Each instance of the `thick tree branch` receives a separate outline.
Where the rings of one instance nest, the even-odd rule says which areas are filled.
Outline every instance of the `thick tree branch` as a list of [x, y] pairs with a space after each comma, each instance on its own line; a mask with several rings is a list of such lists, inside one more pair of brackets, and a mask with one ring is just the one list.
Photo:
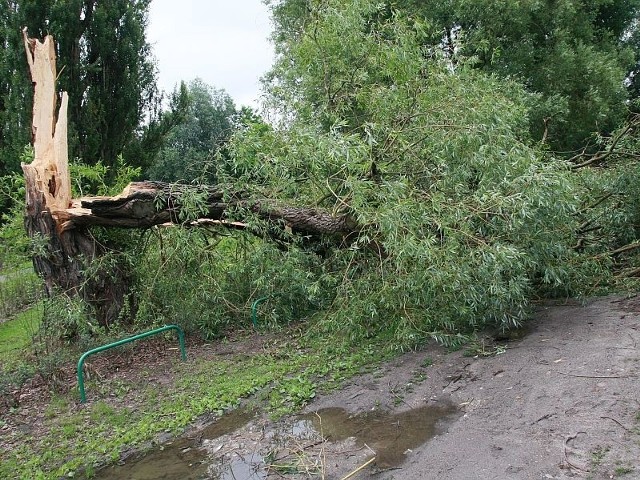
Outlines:
[[67, 231], [76, 227], [105, 226], [135, 228], [143, 228], [168, 223], [182, 224], [188, 217], [184, 211], [183, 202], [184, 196], [195, 191], [204, 199], [204, 212], [198, 215], [198, 220], [219, 221], [221, 225], [229, 224], [231, 212], [241, 208], [249, 210], [263, 220], [292, 233], [310, 237], [331, 236], [347, 236], [358, 231], [358, 226], [354, 219], [348, 215], [335, 216], [319, 209], [283, 205], [268, 199], [258, 201], [250, 200], [241, 192], [224, 192], [220, 187], [192, 187], [156, 182], [133, 182], [120, 195], [113, 197], [96, 197], [74, 200], [72, 208], [55, 212], [61, 231]]
[[607, 150], [603, 152], [599, 152], [595, 154], [588, 159], [578, 164], [572, 165], [571, 169], [575, 170], [586, 167], [605, 160], [614, 153], [617, 146], [622, 139], [630, 133], [632, 132], [635, 127], [638, 120], [636, 117], [634, 120], [629, 122], [625, 129], [620, 132], [613, 140], [611, 144]]

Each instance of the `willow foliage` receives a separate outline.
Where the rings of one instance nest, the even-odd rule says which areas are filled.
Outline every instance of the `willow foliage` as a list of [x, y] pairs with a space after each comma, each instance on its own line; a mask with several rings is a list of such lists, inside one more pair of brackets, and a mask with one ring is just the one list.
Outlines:
[[[391, 2], [381, 2], [375, 17], [388, 19], [400, 12], [419, 29], [424, 26], [421, 44], [437, 48], [454, 64], [463, 64], [506, 79], [517, 79], [527, 91], [538, 93], [532, 100], [529, 121], [531, 135], [539, 140], [543, 137], [553, 150], [572, 156], [571, 151], [583, 149], [585, 143], [594, 140], [594, 132], [609, 135], [626, 116], [628, 98], [638, 98], [639, 37], [637, 20], [640, 9], [639, 0], [561, 0], [551, 1], [529, 0], [507, 1], [485, 0], [395, 0]], [[286, 51], [291, 43], [307, 34], [315, 16], [324, 14], [318, 0], [270, 0], [277, 23], [275, 36], [281, 51]]]
[[527, 93], [519, 86], [464, 67], [455, 67], [435, 49], [424, 48], [424, 37], [432, 35], [428, 25], [417, 25], [375, 1], [359, 0], [351, 2], [317, 2], [299, 35], [279, 45], [279, 59], [267, 82], [272, 106], [280, 123], [273, 128], [256, 125], [236, 136], [230, 148], [234, 160], [230, 168], [244, 188], [294, 203], [316, 205], [355, 217], [362, 228], [347, 248], [335, 248], [316, 261], [332, 266], [326, 274], [334, 277], [333, 303], [322, 314], [318, 327], [343, 332], [352, 339], [391, 332], [402, 346], [434, 337], [444, 340], [470, 330], [491, 326], [507, 329], [525, 320], [529, 299], [538, 291], [566, 293], [580, 273], [570, 244], [576, 227], [575, 211], [578, 204], [566, 164], [546, 158], [528, 140]]

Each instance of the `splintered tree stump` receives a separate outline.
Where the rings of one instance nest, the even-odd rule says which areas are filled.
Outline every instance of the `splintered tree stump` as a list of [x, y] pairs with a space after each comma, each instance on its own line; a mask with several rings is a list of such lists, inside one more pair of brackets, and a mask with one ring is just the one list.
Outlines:
[[220, 186], [201, 186], [196, 193], [203, 196], [205, 207], [196, 220], [182, 210], [184, 195], [193, 194], [193, 187], [149, 181], [132, 183], [119, 195], [112, 197], [96, 197], [72, 199], [67, 146], [67, 94], [56, 95], [56, 62], [53, 38], [48, 35], [43, 42], [28, 38], [24, 29], [24, 45], [34, 87], [32, 135], [34, 158], [31, 164], [22, 164], [26, 182], [27, 200], [25, 227], [35, 246], [33, 260], [36, 272], [43, 278], [49, 295], [59, 292], [80, 297], [93, 307], [98, 322], [105, 327], [117, 320], [126, 300], [133, 302], [131, 292], [131, 274], [123, 264], [108, 262], [109, 271], [91, 268], [91, 275], [84, 275], [88, 268], [108, 252], [107, 248], [96, 242], [89, 229], [93, 226], [131, 228], [148, 228], [160, 224], [212, 225], [225, 228], [249, 229], [247, 224], [232, 217], [239, 209], [250, 212], [269, 225], [269, 229], [255, 230], [251, 232], [281, 242], [288, 241], [292, 234], [302, 236], [310, 243], [332, 242], [337, 245], [348, 244], [351, 236], [359, 230], [357, 222], [349, 215], [334, 215], [319, 209], [284, 205], [269, 199], [248, 199], [245, 193], [225, 190]]
[[34, 244], [33, 264], [36, 271], [44, 281], [46, 292], [49, 296], [60, 293], [72, 296], [80, 296], [92, 306], [98, 322], [105, 326], [116, 320], [125, 300], [129, 285], [128, 276], [123, 268], [113, 272], [98, 272], [87, 278], [84, 274], [87, 264], [104, 253], [85, 227], [66, 230], [61, 228], [61, 221], [65, 216], [64, 212], [72, 206], [71, 181], [68, 166], [67, 127], [67, 93], [62, 93], [58, 109], [58, 97], [56, 93], [56, 59], [53, 37], [47, 36], [42, 43], [36, 39], [29, 39], [25, 28], [23, 35], [26, 54], [34, 89], [32, 136], [34, 156], [32, 164], [22, 164], [26, 187], [26, 205], [25, 228]]

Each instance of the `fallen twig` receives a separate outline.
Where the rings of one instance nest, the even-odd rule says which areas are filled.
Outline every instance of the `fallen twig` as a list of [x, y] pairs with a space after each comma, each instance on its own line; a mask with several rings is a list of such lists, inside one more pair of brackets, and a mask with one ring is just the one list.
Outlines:
[[624, 375], [616, 376], [614, 375], [610, 376], [594, 375], [574, 374], [557, 370], [551, 370], [557, 373], [567, 376], [582, 378], [605, 379], [615, 379], [630, 378], [637, 377], [634, 375]]
[[612, 417], [604, 416], [599, 417], [603, 419], [608, 419], [614, 422], [624, 429], [625, 431], [630, 432], [631, 432], [631, 430], [623, 425], [622, 423]]
[[586, 470], [576, 465], [571, 463], [568, 458], [567, 451], [567, 446], [568, 442], [575, 439], [581, 434], [586, 434], [586, 432], [578, 431], [575, 435], [567, 437], [564, 442], [564, 457], [565, 461], [570, 468], [584, 472], [588, 472], [588, 470]]
[[323, 441], [320, 454], [321, 468], [321, 480], [325, 480], [326, 470], [326, 453], [325, 449], [326, 443], [324, 436], [323, 430], [322, 419], [318, 412], [316, 410], [315, 414], [318, 419], [320, 427], [320, 436]]
[[353, 477], [354, 476], [369, 465], [376, 460], [377, 457], [374, 456], [362, 465], [341, 479], [344, 480], [348, 480], [348, 479]]
[[549, 413], [545, 415], [544, 415], [533, 422], [532, 421], [531, 425], [534, 425], [538, 423], [543, 420], [550, 418], [556, 415], [555, 413]]

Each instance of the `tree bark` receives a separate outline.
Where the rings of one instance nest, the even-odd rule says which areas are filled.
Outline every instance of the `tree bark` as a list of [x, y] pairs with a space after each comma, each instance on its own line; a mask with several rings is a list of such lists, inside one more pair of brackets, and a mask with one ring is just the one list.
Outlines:
[[108, 325], [116, 320], [125, 301], [130, 282], [126, 269], [116, 265], [115, 271], [99, 271], [87, 278], [84, 274], [87, 265], [106, 252], [98, 244], [87, 229], [83, 227], [66, 230], [61, 227], [61, 219], [65, 218], [65, 212], [72, 206], [71, 191], [71, 181], [68, 166], [67, 133], [67, 110], [68, 98], [66, 92], [61, 95], [60, 109], [56, 112], [58, 100], [55, 88], [56, 72], [56, 62], [53, 38], [48, 36], [41, 42], [35, 39], [28, 39], [26, 29], [23, 33], [26, 55], [34, 87], [34, 97], [32, 131], [34, 158], [31, 164], [22, 164], [26, 186], [26, 204], [25, 227], [34, 244], [33, 262], [35, 270], [44, 281], [46, 292], [50, 297], [59, 291], [70, 296], [80, 295], [93, 309], [96, 318], [101, 325]]
[[245, 228], [246, 224], [231, 221], [229, 213], [239, 207], [247, 209], [272, 225], [294, 234], [312, 237], [331, 237], [342, 238], [355, 233], [358, 229], [357, 223], [348, 215], [335, 216], [319, 209], [281, 205], [269, 199], [249, 200], [240, 192], [226, 192], [220, 187], [206, 186], [194, 187], [146, 181], [130, 183], [120, 195], [113, 197], [92, 197], [75, 200], [73, 207], [59, 212], [60, 228], [64, 231], [75, 228], [94, 225], [113, 227], [144, 228], [167, 223], [182, 224], [187, 216], [182, 206], [182, 197], [188, 192], [194, 190], [201, 195], [207, 208], [199, 215], [197, 220], [212, 220], [236, 228]]

